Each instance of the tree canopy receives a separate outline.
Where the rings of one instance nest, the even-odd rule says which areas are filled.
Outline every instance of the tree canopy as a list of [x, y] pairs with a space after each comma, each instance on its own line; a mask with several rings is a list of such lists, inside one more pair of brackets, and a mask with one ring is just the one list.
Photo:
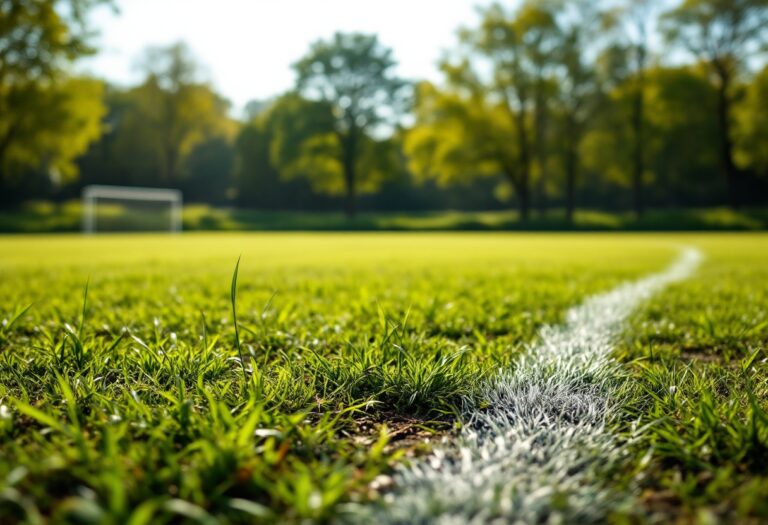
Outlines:
[[746, 65], [750, 57], [765, 50], [768, 38], [768, 0], [684, 0], [679, 6], [666, 13], [662, 20], [664, 32], [669, 41], [680, 43], [690, 52], [708, 65], [717, 87], [718, 101], [716, 112], [719, 130], [719, 149], [721, 162], [726, 176], [730, 203], [734, 206], [740, 206], [744, 192], [742, 177], [734, 159], [735, 145], [733, 126], [736, 91], [735, 82], [739, 73]]
[[31, 171], [55, 184], [74, 178], [77, 173], [75, 159], [84, 153], [90, 143], [101, 135], [100, 120], [104, 112], [101, 84], [96, 81], [72, 77], [67, 70], [72, 61], [93, 52], [90, 41], [92, 35], [87, 23], [87, 12], [95, 5], [108, 2], [93, 0], [0, 0], [0, 188], [10, 196], [12, 188], [26, 185], [24, 174]]
[[369, 184], [376, 185], [372, 176], [377, 170], [361, 170], [360, 163], [371, 158], [370, 151], [376, 147], [375, 133], [396, 126], [405, 106], [408, 83], [396, 76], [394, 70], [396, 64], [391, 50], [380, 44], [375, 35], [337, 33], [331, 40], [315, 42], [306, 56], [293, 65], [297, 75], [296, 87], [298, 92], [309, 100], [325, 106], [331, 118], [331, 125], [303, 140], [300, 149], [302, 156], [297, 162], [312, 158], [317, 159], [315, 168], [299, 170], [306, 176], [323, 180], [317, 187], [334, 191], [337, 185], [327, 182], [329, 178], [341, 179], [346, 197], [346, 212], [350, 217], [356, 214], [356, 195], [362, 188], [361, 177]]

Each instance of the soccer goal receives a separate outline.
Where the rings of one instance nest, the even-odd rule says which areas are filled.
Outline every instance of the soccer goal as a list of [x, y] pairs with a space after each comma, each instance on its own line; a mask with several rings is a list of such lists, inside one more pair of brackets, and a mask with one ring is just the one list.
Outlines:
[[82, 226], [84, 233], [90, 234], [102, 231], [161, 231], [180, 232], [182, 228], [182, 194], [180, 190], [151, 188], [94, 185], [84, 187], [82, 194], [83, 205]]

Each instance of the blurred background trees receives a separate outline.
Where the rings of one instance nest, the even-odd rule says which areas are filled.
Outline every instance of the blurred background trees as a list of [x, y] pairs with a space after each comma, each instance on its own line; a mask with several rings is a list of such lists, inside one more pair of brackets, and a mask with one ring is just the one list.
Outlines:
[[108, 111], [104, 123], [104, 135], [82, 160], [82, 183], [106, 183], [145, 186], [164, 186], [181, 188], [189, 199], [219, 204], [226, 203], [231, 185], [234, 160], [233, 142], [240, 125], [229, 116], [229, 103], [200, 79], [199, 68], [189, 50], [181, 43], [169, 47], [148, 49], [142, 60], [145, 81], [136, 87], [111, 91], [106, 98]]
[[484, 4], [476, 24], [460, 29], [456, 46], [442, 58], [442, 82], [399, 79], [394, 54], [373, 35], [339, 33], [316, 43], [293, 65], [296, 81], [293, 91], [250, 103], [240, 116], [205, 78], [202, 67], [184, 43], [147, 50], [141, 61], [143, 80], [135, 86], [119, 87], [72, 74], [74, 61], [92, 52], [87, 14], [97, 0], [0, 0], [0, 204], [11, 207], [28, 199], [76, 199], [82, 186], [91, 183], [178, 187], [188, 201], [262, 209], [343, 210], [352, 218], [359, 210], [518, 209], [521, 219], [551, 211], [571, 221], [577, 207], [632, 211], [640, 217], [648, 208], [715, 205], [748, 206], [768, 204], [768, 0], [626, 0], [611, 2], [547, 0]]
[[718, 146], [722, 168], [727, 182], [729, 201], [734, 208], [741, 204], [745, 190], [741, 172], [734, 161], [733, 112], [740, 96], [738, 83], [748, 61], [757, 53], [764, 52], [768, 41], [768, 0], [684, 0], [680, 6], [666, 13], [662, 19], [664, 33], [669, 42], [680, 44], [706, 66], [717, 93], [716, 119], [718, 128]]
[[104, 112], [102, 86], [98, 81], [73, 77], [68, 74], [68, 67], [73, 61], [94, 51], [89, 42], [90, 31], [86, 22], [87, 10], [100, 1], [92, 0], [0, 0], [0, 206], [11, 205], [22, 197], [46, 193], [55, 185], [70, 181], [78, 174], [74, 162], [101, 133], [100, 121]]

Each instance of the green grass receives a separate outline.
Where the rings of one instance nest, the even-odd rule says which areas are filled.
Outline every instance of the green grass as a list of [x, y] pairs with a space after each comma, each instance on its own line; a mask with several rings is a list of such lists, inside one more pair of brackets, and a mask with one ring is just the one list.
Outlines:
[[[665, 239], [548, 236], [381, 234], [304, 234], [210, 235], [1, 238], [0, 289], [6, 322], [0, 334], [0, 402], [4, 406], [0, 438], [0, 480], [4, 480], [3, 523], [39, 515], [57, 524], [76, 520], [119, 523], [163, 522], [174, 514], [210, 516], [229, 522], [292, 520], [332, 517], [339, 502], [374, 497], [369, 483], [404, 455], [418, 453], [433, 432], [450, 430], [455, 409], [494, 370], [509, 363], [543, 323], [559, 323], [563, 310], [589, 294], [665, 264], [675, 251]], [[236, 300], [233, 271], [241, 253]], [[239, 339], [232, 324], [236, 306]]]
[[768, 241], [763, 237], [718, 237], [696, 238], [696, 243], [706, 250], [709, 257], [694, 278], [671, 287], [656, 298], [636, 318], [619, 353], [630, 365], [632, 381], [627, 385], [633, 401], [626, 406], [628, 427], [623, 430], [633, 439], [637, 460], [631, 464], [630, 476], [638, 470], [643, 473], [634, 479], [641, 494], [641, 515], [655, 516], [658, 521], [755, 523], [768, 521]]
[[[535, 213], [527, 223], [521, 223], [517, 211], [484, 211], [472, 212], [450, 211], [418, 212], [363, 212], [352, 222], [341, 212], [296, 212], [266, 211], [212, 207], [205, 205], [192, 204], [185, 206], [183, 216], [184, 229], [190, 231], [445, 231], [453, 230], [478, 231], [530, 230], [535, 231], [614, 231], [621, 230], [644, 231], [751, 231], [768, 229], [768, 211], [761, 209], [735, 211], [725, 208], [715, 208], [680, 210], [651, 210], [640, 219], [627, 212], [622, 213], [591, 210], [577, 210], [573, 226], [567, 222], [563, 210], [551, 210], [543, 215]], [[78, 200], [59, 204], [44, 202], [29, 202], [12, 211], [0, 211], [0, 232], [15, 233], [75, 232], [81, 230], [81, 208]], [[137, 230], [167, 230], [170, 219], [166, 208], [145, 208], [139, 216], [136, 212], [128, 213], [118, 204], [100, 205], [97, 222], [104, 231]]]
[[728, 235], [386, 233], [290, 234], [197, 233], [180, 235], [0, 236], [0, 491], [0, 523], [229, 523], [329, 521], [344, 502], [376, 500], [394, 465], [429, 449], [431, 443], [455, 427], [455, 410], [501, 367], [511, 366], [541, 325], [561, 322], [564, 311], [584, 297], [668, 265], [681, 242], [700, 246], [709, 257], [697, 279], [671, 287], [639, 314], [618, 351], [632, 372], [619, 431], [632, 438], [637, 458], [629, 461], [618, 481], [635, 485], [644, 503], [638, 516], [663, 515], [765, 516], [765, 451], [766, 365], [762, 361], [766, 338], [768, 237], [758, 234]]

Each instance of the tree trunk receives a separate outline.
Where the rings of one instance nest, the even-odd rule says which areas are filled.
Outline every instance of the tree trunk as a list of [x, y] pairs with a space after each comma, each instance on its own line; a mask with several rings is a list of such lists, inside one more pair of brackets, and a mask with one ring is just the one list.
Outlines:
[[634, 89], [632, 105], [631, 125], [634, 142], [632, 148], [632, 179], [634, 212], [638, 219], [644, 214], [645, 208], [644, 192], [645, 146], [644, 124], [647, 50], [648, 45], [646, 19], [641, 13], [640, 17], [635, 20], [637, 31], [640, 35], [640, 39], [634, 48], [635, 54], [635, 68]]
[[510, 165], [502, 161], [503, 172], [513, 187], [519, 200], [518, 203], [518, 207], [521, 222], [525, 223], [529, 220], [531, 204], [530, 201], [530, 190], [528, 177], [522, 174], [518, 179], [516, 176], [516, 171], [511, 169]]
[[537, 181], [535, 190], [536, 196], [536, 203], [539, 215], [545, 215], [548, 209], [545, 172], [541, 169], [539, 172], [539, 177]]
[[345, 188], [345, 212], [348, 219], [354, 219], [357, 213], [356, 198], [356, 168], [357, 146], [357, 138], [355, 129], [351, 129], [342, 141], [343, 169]]
[[8, 129], [5, 135], [0, 141], [0, 209], [10, 209], [17, 205], [15, 201], [17, 197], [13, 195], [13, 192], [8, 181], [10, 174], [5, 172], [6, 166], [6, 156], [9, 149], [14, 140], [18, 127], [15, 121]]
[[6, 183], [6, 179], [7, 175], [3, 173], [2, 169], [0, 167], [0, 210], [4, 210], [3, 211], [12, 209], [16, 203], [14, 201], [14, 196], [12, 191]]
[[179, 113], [177, 104], [180, 94], [178, 89], [165, 94], [165, 115], [167, 119], [165, 133], [165, 170], [166, 184], [170, 186], [176, 185], [181, 181], [178, 181], [178, 173], [181, 154], [181, 144], [183, 140], [183, 133], [178, 132], [178, 127]]
[[523, 223], [528, 222], [530, 215], [530, 183], [531, 159], [530, 144], [528, 138], [528, 133], [525, 124], [525, 113], [520, 109], [517, 120], [520, 155], [520, 182], [518, 190], [518, 195], [520, 202], [520, 218]]
[[[530, 183], [531, 161], [531, 146], [525, 121], [525, 110], [528, 97], [526, 91], [517, 86], [517, 98], [520, 107], [516, 110], [510, 101], [509, 94], [506, 90], [501, 90], [506, 102], [505, 107], [510, 119], [510, 123], [517, 128], [517, 135], [519, 155], [519, 170], [513, 171], [506, 166], [505, 170], [516, 191], [519, 201], [520, 221], [526, 223], [530, 218]], [[514, 176], [519, 171], [519, 180]]]
[[536, 161], [538, 168], [538, 179], [536, 185], [536, 201], [539, 213], [543, 215], [547, 210], [546, 179], [546, 146], [545, 142], [547, 117], [546, 112], [546, 100], [543, 93], [543, 88], [540, 84], [537, 88], [537, 92], [535, 100], [534, 119], [535, 131], [534, 129], [535, 152]]
[[357, 213], [356, 206], [356, 195], [355, 180], [354, 167], [350, 169], [345, 168], [345, 181], [346, 195], [345, 212], [348, 219], [354, 219]]
[[644, 122], [645, 100], [645, 74], [647, 51], [646, 28], [644, 22], [639, 22], [638, 29], [643, 38], [636, 48], [636, 71], [635, 86], [631, 122], [634, 141], [632, 155], [632, 178], [634, 209], [636, 217], [640, 218], [645, 210], [643, 177], [645, 169], [644, 161], [645, 149]]
[[166, 150], [165, 175], [166, 180], [165, 184], [172, 186], [176, 183], [176, 156], [176, 149], [173, 145], [169, 144]]
[[570, 142], [566, 154], [566, 221], [571, 227], [574, 223], [574, 217], [576, 205], [576, 199], [575, 195], [577, 172], [577, 156], [575, 142]]
[[643, 180], [644, 168], [644, 131], [643, 127], [644, 113], [644, 96], [642, 80], [638, 79], [639, 84], [634, 95], [632, 117], [632, 126], [634, 138], [632, 157], [633, 168], [632, 173], [632, 178], [634, 209], [636, 217], [639, 218], [643, 215], [645, 206], [643, 193], [644, 187]]
[[721, 158], [726, 177], [728, 192], [729, 205], [735, 209], [739, 208], [741, 201], [738, 170], [733, 159], [733, 141], [731, 135], [730, 125], [731, 101], [729, 97], [730, 77], [730, 73], [724, 67], [716, 66], [720, 81], [718, 88], [717, 112], [720, 135], [720, 150]]
[[530, 215], [530, 190], [529, 177], [527, 173], [522, 173], [520, 188], [518, 191], [519, 197], [519, 209], [521, 222], [526, 223], [529, 221]]

